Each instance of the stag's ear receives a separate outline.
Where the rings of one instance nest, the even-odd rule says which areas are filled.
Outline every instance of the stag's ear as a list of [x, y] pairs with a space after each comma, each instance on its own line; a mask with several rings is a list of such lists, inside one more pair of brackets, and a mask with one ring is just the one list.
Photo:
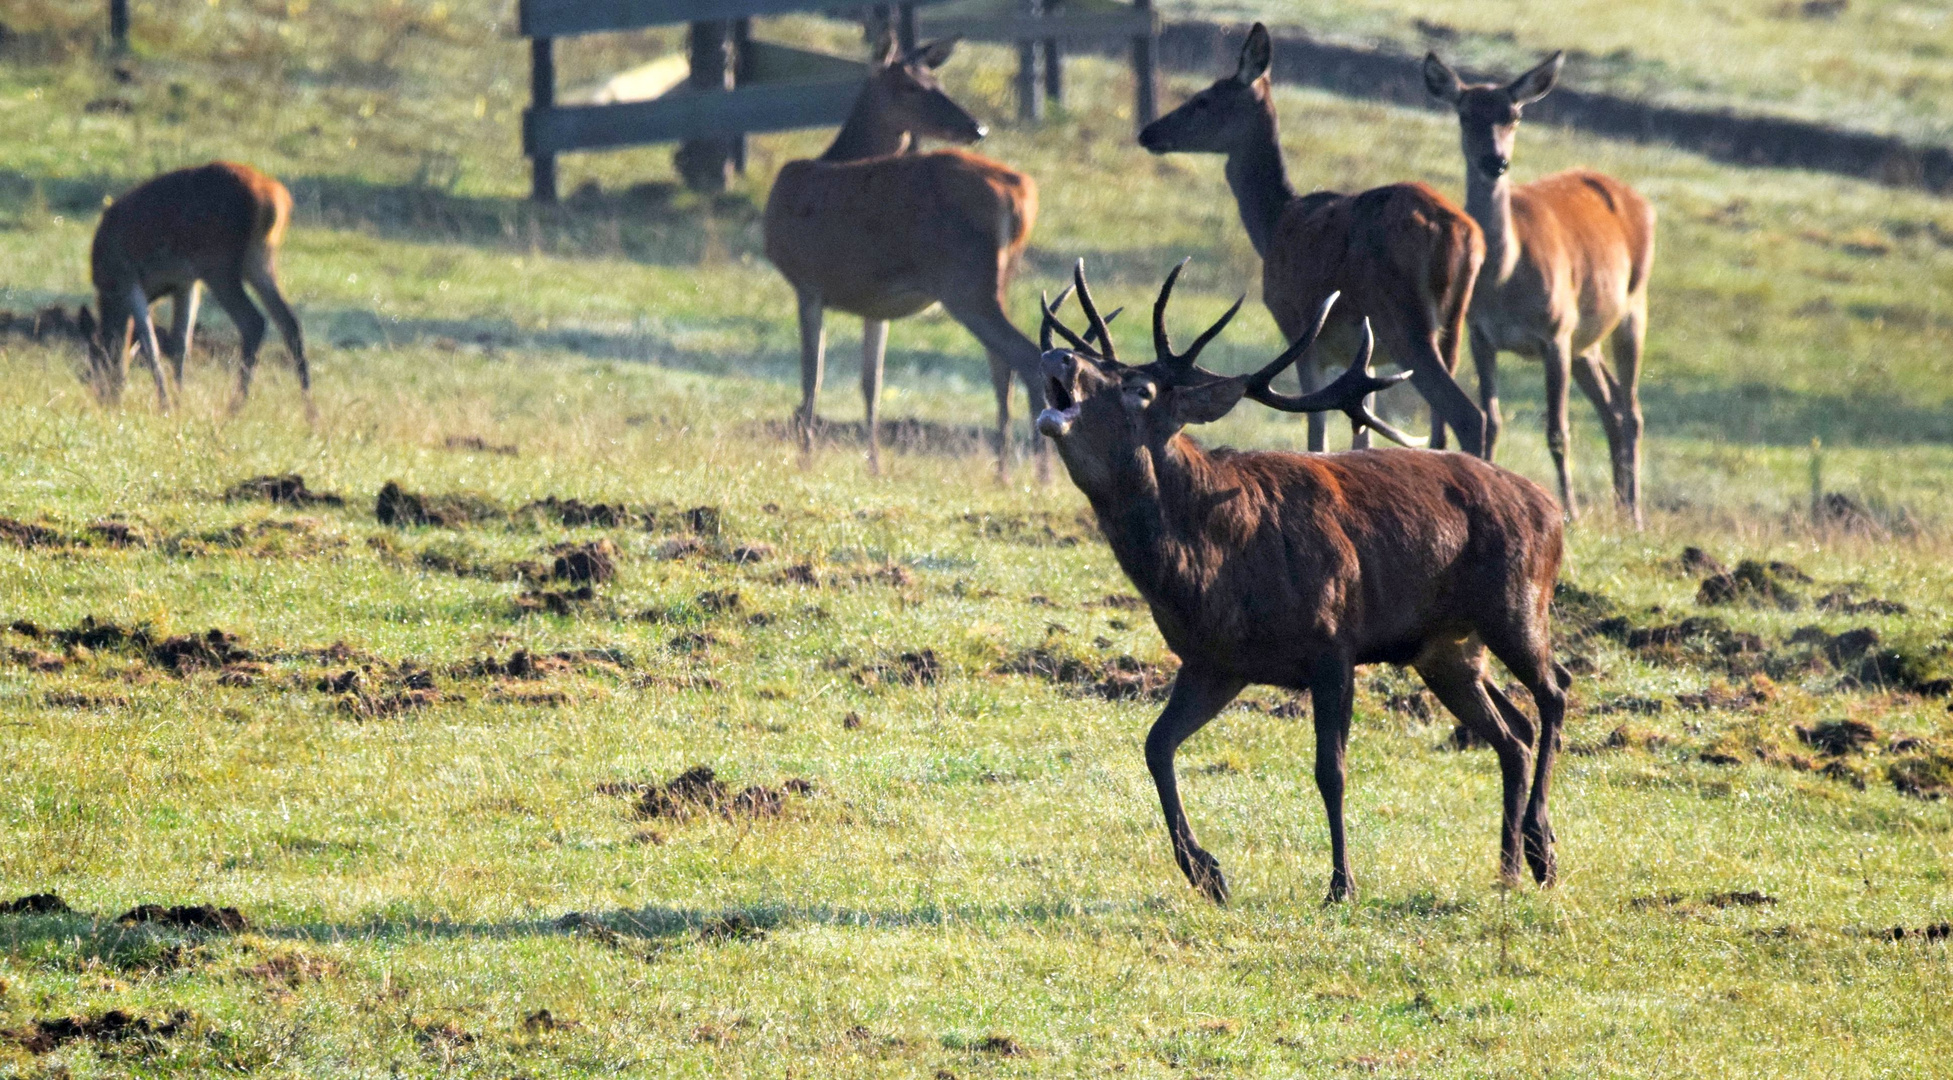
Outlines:
[[876, 35], [871, 44], [871, 55], [876, 66], [883, 67], [892, 67], [898, 65], [903, 59], [895, 35], [889, 27], [883, 27]]
[[1429, 93], [1440, 100], [1455, 106], [1463, 94], [1464, 87], [1457, 73], [1442, 61], [1435, 52], [1429, 52], [1422, 65], [1423, 76]]
[[951, 37], [931, 42], [918, 47], [907, 56], [907, 62], [913, 65], [917, 64], [932, 70], [938, 68], [949, 59], [960, 39], [959, 37]]
[[1245, 394], [1246, 384], [1242, 378], [1221, 378], [1199, 385], [1174, 387], [1172, 407], [1175, 420], [1181, 424], [1204, 424], [1216, 421], [1228, 414], [1240, 401]]
[[1235, 79], [1243, 85], [1252, 84], [1267, 74], [1272, 63], [1272, 43], [1268, 32], [1263, 24], [1257, 22], [1253, 26], [1243, 47]]
[[1547, 94], [1555, 85], [1565, 59], [1565, 51], [1559, 51], [1534, 68], [1523, 74], [1505, 88], [1513, 104], [1521, 107], [1533, 103]]

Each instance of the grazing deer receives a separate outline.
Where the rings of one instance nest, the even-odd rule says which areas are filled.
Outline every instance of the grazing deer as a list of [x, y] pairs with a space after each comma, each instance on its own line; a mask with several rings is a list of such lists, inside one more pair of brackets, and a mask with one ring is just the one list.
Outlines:
[[[824, 365], [823, 312], [830, 307], [863, 317], [862, 382], [871, 471], [880, 470], [878, 412], [888, 320], [913, 315], [937, 301], [986, 348], [997, 402], [999, 477], [1007, 476], [1010, 376], [1015, 372], [1027, 387], [1033, 416], [1042, 407], [1038, 348], [1005, 314], [1005, 292], [1037, 213], [1036, 187], [1031, 178], [980, 156], [954, 149], [922, 154], [905, 153], [918, 135], [966, 145], [984, 137], [986, 129], [945, 94], [931, 72], [948, 58], [955, 41], [925, 44], [904, 55], [890, 42], [834, 141], [819, 159], [792, 161], [782, 168], [771, 190], [764, 217], [765, 253], [793, 286], [798, 297], [803, 397], [797, 415], [804, 446], [810, 447]], [[1037, 460], [1040, 479], [1049, 477], [1049, 454], [1040, 441]]]
[[[1177, 271], [1167, 279], [1154, 308], [1155, 361], [1138, 367], [1120, 363], [1086, 288], [1081, 264], [1074, 284], [1102, 352], [1060, 324], [1047, 304], [1043, 338], [1056, 329], [1072, 346], [1043, 353], [1048, 406], [1036, 422], [1093, 508], [1118, 562], [1148, 604], [1162, 636], [1183, 661], [1167, 703], [1144, 743], [1177, 862], [1194, 886], [1219, 903], [1229, 894], [1217, 861], [1197, 844], [1181, 806], [1174, 769], [1175, 750], [1252, 683], [1311, 691], [1317, 750], [1315, 777], [1327, 810], [1332, 850], [1330, 902], [1354, 895], [1343, 817], [1346, 750], [1357, 664], [1409, 664], [1453, 715], [1495, 747], [1503, 777], [1502, 876], [1517, 879], [1523, 855], [1538, 882], [1552, 883], [1555, 865], [1546, 799], [1571, 677], [1549, 656], [1549, 606], [1562, 554], [1562, 516], [1550, 495], [1531, 482], [1467, 454], [1380, 449], [1334, 454], [1206, 451], [1182, 433], [1184, 425], [1217, 421], [1245, 397], [1288, 412], [1338, 409], [1396, 439], [1403, 436], [1370, 416], [1363, 397], [1394, 381], [1370, 376], [1367, 324], [1354, 363], [1328, 387], [1301, 397], [1271, 391], [1273, 377], [1309, 349], [1336, 299], [1332, 293], [1288, 350], [1255, 374], [1225, 378], [1197, 366], [1199, 350], [1219, 332], [1227, 317], [1177, 355], [1165, 330], [1165, 311]], [[1538, 730], [1486, 674], [1487, 648], [1527, 687], [1538, 710]]]
[[[90, 342], [90, 367], [107, 400], [118, 401], [125, 382], [132, 334], [152, 369], [161, 408], [169, 410], [172, 399], [160, 360], [167, 353], [179, 393], [199, 304], [199, 285], [206, 285], [241, 333], [241, 362], [231, 412], [241, 408], [247, 398], [267, 321], [245, 292], [246, 282], [269, 310], [294, 361], [308, 419], [316, 419], [300, 324], [278, 288], [274, 257], [291, 220], [292, 198], [281, 182], [247, 166], [225, 161], [158, 175], [130, 191], [105, 209], [92, 242], [91, 269], [101, 323], [84, 311], [83, 332]], [[172, 326], [160, 344], [149, 307], [166, 296], [172, 300]]]
[[[1487, 256], [1474, 291], [1469, 316], [1471, 346], [1487, 422], [1486, 457], [1491, 457], [1500, 422], [1496, 385], [1497, 352], [1505, 350], [1540, 359], [1545, 364], [1548, 444], [1557, 470], [1563, 504], [1569, 517], [1577, 515], [1568, 451], [1568, 375], [1572, 375], [1598, 411], [1609, 445], [1616, 500], [1641, 525], [1639, 494], [1641, 415], [1638, 383], [1647, 323], [1647, 290], [1657, 219], [1653, 207], [1628, 185], [1603, 174], [1577, 168], [1514, 187], [1508, 174], [1521, 110], [1553, 89], [1565, 57], [1560, 52], [1507, 85], [1467, 85], [1433, 53], [1423, 63], [1429, 92], [1457, 109], [1467, 170], [1467, 209], [1485, 233]], [[1609, 338], [1617, 375], [1602, 358], [1601, 341]]]
[[[1331, 348], [1352, 343], [1361, 319], [1371, 319], [1386, 355], [1406, 369], [1433, 412], [1433, 447], [1445, 447], [1444, 425], [1450, 425], [1466, 452], [1483, 452], [1483, 414], [1454, 379], [1472, 287], [1485, 253], [1479, 229], [1468, 215], [1424, 183], [1393, 184], [1350, 195], [1322, 191], [1300, 197], [1286, 177], [1269, 74], [1273, 47], [1266, 28], [1257, 22], [1249, 33], [1235, 73], [1219, 80], [1143, 130], [1139, 142], [1153, 153], [1203, 152], [1226, 154], [1225, 174], [1251, 242], [1263, 261], [1263, 299], [1286, 339], [1299, 340], [1326, 296], [1339, 290], [1343, 297], [1323, 340]], [[1309, 417], [1309, 447], [1324, 450], [1327, 427], [1321, 415]], [[1312, 362], [1297, 367], [1305, 385], [1319, 380]], [[1367, 432], [1357, 429], [1355, 446], [1368, 446]]]

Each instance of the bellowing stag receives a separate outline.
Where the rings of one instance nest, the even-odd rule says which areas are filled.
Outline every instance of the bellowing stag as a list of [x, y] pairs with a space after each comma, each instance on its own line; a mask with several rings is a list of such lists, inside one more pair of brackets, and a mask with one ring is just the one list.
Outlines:
[[[1168, 277], [1154, 308], [1154, 361], [1137, 367], [1121, 363], [1088, 291], [1081, 261], [1074, 286], [1091, 328], [1083, 338], [1061, 325], [1048, 305], [1043, 329], [1047, 408], [1036, 421], [1087, 498], [1120, 565], [1150, 607], [1163, 638], [1183, 661], [1167, 704], [1145, 740], [1146, 760], [1159, 794], [1175, 858], [1192, 884], [1218, 903], [1229, 895], [1218, 861], [1196, 842], [1176, 791], [1175, 751], [1251, 683], [1310, 691], [1317, 746], [1315, 777], [1327, 810], [1332, 852], [1329, 901], [1355, 895], [1342, 814], [1355, 667], [1378, 662], [1409, 665], [1460, 722], [1492, 744], [1504, 785], [1500, 873], [1516, 880], [1525, 862], [1541, 884], [1554, 880], [1553, 836], [1546, 800], [1571, 677], [1549, 655], [1548, 610], [1562, 555], [1562, 515], [1549, 494], [1527, 480], [1466, 454], [1383, 449], [1331, 454], [1205, 451], [1181, 429], [1221, 418], [1245, 397], [1286, 412], [1341, 409], [1355, 422], [1401, 437], [1368, 413], [1363, 398], [1396, 380], [1371, 377], [1368, 327], [1353, 363], [1330, 386], [1300, 397], [1275, 393], [1270, 381], [1310, 347], [1336, 299], [1330, 295], [1297, 341], [1258, 373], [1226, 377], [1198, 367], [1197, 355], [1234, 314], [1232, 310], [1181, 354], [1173, 352], [1164, 318], [1177, 271]], [[1539, 717], [1537, 728], [1487, 676], [1487, 649], [1529, 690]], [[1071, 347], [1049, 349], [1053, 330]]]

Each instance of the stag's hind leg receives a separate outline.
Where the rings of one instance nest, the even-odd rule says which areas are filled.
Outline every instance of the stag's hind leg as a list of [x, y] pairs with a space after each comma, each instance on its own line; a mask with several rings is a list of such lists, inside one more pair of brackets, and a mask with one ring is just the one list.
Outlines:
[[1355, 899], [1356, 889], [1348, 855], [1344, 811], [1347, 745], [1352, 716], [1354, 689], [1354, 667], [1346, 658], [1330, 654], [1319, 659], [1311, 681], [1311, 712], [1316, 738], [1314, 777], [1324, 804], [1331, 841], [1332, 873], [1325, 904]]
[[997, 423], [996, 445], [997, 463], [997, 480], [1001, 485], [1009, 480], [1012, 449], [1010, 433], [1012, 380], [1015, 373], [1008, 360], [993, 352], [987, 352], [991, 380], [996, 401]]
[[[1537, 750], [1522, 826], [1525, 857], [1537, 882], [1551, 886], [1556, 879], [1556, 862], [1553, 850], [1554, 836], [1548, 812], [1551, 778], [1561, 741], [1571, 675], [1551, 658], [1542, 621], [1515, 621], [1515, 625], [1490, 627], [1485, 631], [1487, 646], [1527, 689], [1539, 715]], [[1524, 717], [1503, 693], [1486, 683], [1502, 714], [1523, 722]]]
[[280, 291], [268, 257], [247, 264], [245, 278], [265, 307], [277, 328], [292, 358], [308, 422], [317, 422], [317, 412], [311, 396], [309, 366], [305, 350], [302, 331], [299, 321]]
[[870, 474], [881, 475], [879, 400], [883, 378], [888, 327], [887, 320], [863, 318], [861, 383], [864, 402], [864, 423]]
[[240, 334], [240, 360], [236, 389], [228, 410], [234, 414], [241, 410], [248, 399], [259, 351], [267, 328], [266, 319], [246, 293], [241, 281], [211, 282], [212, 296], [235, 324]]
[[1501, 878], [1515, 883], [1522, 873], [1522, 814], [1527, 794], [1531, 728], [1529, 723], [1516, 732], [1493, 695], [1497, 692], [1486, 676], [1482, 644], [1475, 638], [1431, 643], [1412, 664], [1424, 682], [1458, 720], [1491, 745], [1499, 759], [1502, 783]]
[[[133, 331], [135, 341], [151, 368], [158, 394], [159, 408], [166, 413], [171, 410], [171, 397], [163, 365], [164, 359], [151, 313], [150, 300], [138, 286], [131, 286], [125, 299], [134, 326]], [[126, 373], [127, 345], [120, 349], [122, 359], [117, 362], [121, 370]], [[118, 339], [126, 341], [125, 337], [118, 335]], [[180, 385], [177, 389], [180, 396]]]
[[172, 322], [168, 337], [161, 345], [171, 360], [176, 384], [180, 388], [183, 383], [185, 363], [192, 347], [192, 340], [201, 294], [201, 283], [193, 280], [171, 293]]

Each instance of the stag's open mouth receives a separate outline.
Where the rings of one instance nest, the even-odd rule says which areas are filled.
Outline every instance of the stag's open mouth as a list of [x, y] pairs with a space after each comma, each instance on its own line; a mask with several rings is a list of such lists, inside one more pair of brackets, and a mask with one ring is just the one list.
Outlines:
[[1078, 414], [1079, 408], [1065, 383], [1054, 376], [1047, 376], [1045, 390], [1048, 406], [1037, 417], [1036, 426], [1040, 433], [1055, 439], [1065, 437]]

